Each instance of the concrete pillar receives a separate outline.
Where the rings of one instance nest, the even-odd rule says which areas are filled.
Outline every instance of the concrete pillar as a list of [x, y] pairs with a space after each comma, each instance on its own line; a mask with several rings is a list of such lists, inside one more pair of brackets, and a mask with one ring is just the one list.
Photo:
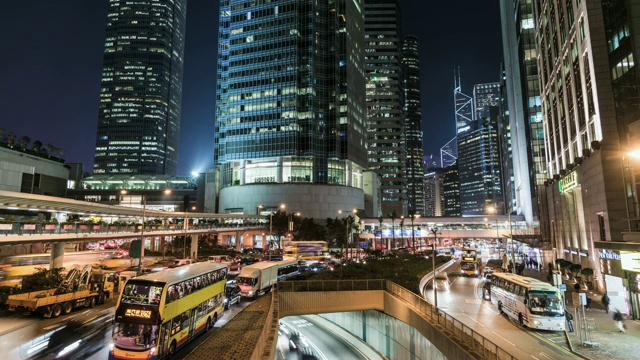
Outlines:
[[246, 160], [240, 160], [239, 173], [239, 183], [240, 185], [244, 185], [245, 183], [245, 178], [246, 164]]
[[53, 243], [51, 249], [50, 269], [63, 267], [64, 259], [65, 242], [59, 242], [57, 243]]
[[276, 183], [280, 183], [279, 184], [283, 182], [283, 162], [282, 157], [278, 157], [276, 161]]
[[246, 244], [243, 244], [242, 239], [242, 233], [239, 231], [238, 230], [235, 234], [235, 238], [236, 242], [235, 243], [236, 251], [241, 251], [242, 247], [245, 247], [246, 249]]
[[192, 234], [191, 237], [191, 258], [193, 259], [197, 259], [198, 249], [198, 243], [200, 236], [201, 235], [196, 234]]

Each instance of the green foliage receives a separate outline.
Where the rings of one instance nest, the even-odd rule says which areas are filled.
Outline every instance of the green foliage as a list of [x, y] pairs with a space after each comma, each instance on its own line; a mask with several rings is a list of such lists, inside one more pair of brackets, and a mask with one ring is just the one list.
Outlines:
[[568, 270], [569, 268], [573, 263], [567, 260], [563, 259], [558, 259], [557, 261], [556, 259], [556, 264], [563, 270]]
[[48, 289], [57, 288], [60, 284], [64, 278], [62, 274], [63, 268], [57, 268], [50, 270], [43, 268], [37, 268], [35, 274], [23, 277], [21, 292], [27, 292], [38, 291]]
[[569, 271], [575, 274], [576, 274], [580, 271], [582, 267], [581, 264], [571, 264], [569, 267]]
[[587, 277], [587, 278], [593, 276], [594, 272], [593, 269], [589, 268], [583, 268], [580, 272], [581, 275]]
[[[387, 279], [419, 295], [419, 282], [432, 268], [431, 260], [420, 256], [412, 256], [414, 255], [402, 258], [395, 258], [380, 260], [373, 259], [364, 264], [357, 264], [351, 263], [343, 267], [341, 272], [339, 265], [332, 271], [321, 271], [317, 273], [307, 272], [289, 279], [293, 281], [298, 280], [344, 280]], [[436, 258], [436, 268], [451, 259]]]

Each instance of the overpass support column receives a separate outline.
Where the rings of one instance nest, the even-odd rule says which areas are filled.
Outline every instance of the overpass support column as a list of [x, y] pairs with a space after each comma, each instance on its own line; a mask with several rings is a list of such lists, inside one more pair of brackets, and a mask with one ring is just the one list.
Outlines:
[[191, 237], [191, 259], [197, 259], [198, 251], [198, 243], [200, 236], [199, 234], [192, 234]]
[[247, 248], [246, 247], [246, 246], [242, 241], [242, 233], [241, 231], [237, 231], [235, 234], [235, 245], [236, 251], [240, 252], [243, 247]]
[[64, 259], [65, 242], [59, 242], [57, 243], [52, 244], [51, 251], [50, 267], [51, 269], [56, 268], [63, 267]]

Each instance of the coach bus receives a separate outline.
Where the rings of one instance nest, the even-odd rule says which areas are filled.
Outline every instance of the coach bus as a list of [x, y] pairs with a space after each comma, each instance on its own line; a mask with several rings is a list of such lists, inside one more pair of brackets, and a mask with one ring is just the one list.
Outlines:
[[547, 283], [533, 278], [507, 273], [494, 272], [492, 276], [491, 285], [491, 301], [497, 305], [499, 312], [517, 321], [522, 325], [534, 329], [561, 331], [565, 330], [565, 318], [562, 297], [559, 289]]
[[117, 303], [109, 355], [109, 359], [163, 359], [172, 355], [197, 335], [210, 329], [224, 310], [225, 289], [228, 269], [225, 264], [202, 262], [133, 278], [127, 281]]

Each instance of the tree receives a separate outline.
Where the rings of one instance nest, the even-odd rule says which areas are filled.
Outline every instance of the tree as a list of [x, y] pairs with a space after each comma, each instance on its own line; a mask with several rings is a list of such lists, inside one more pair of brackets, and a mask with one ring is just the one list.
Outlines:
[[6, 134], [5, 139], [4, 139], [6, 144], [10, 147], [13, 147], [15, 144], [16, 139], [16, 135], [12, 132], [10, 132]]
[[37, 140], [32, 143], [32, 150], [37, 153], [41, 153], [40, 152], [42, 148], [43, 144], [40, 140]]
[[325, 227], [326, 231], [326, 236], [325, 238], [329, 245], [334, 247], [343, 242], [346, 235], [345, 230], [345, 226], [341, 219], [336, 218], [334, 219], [330, 218], [327, 218]]
[[594, 273], [593, 269], [586, 267], [588, 268], [585, 268], [581, 269], [580, 274], [586, 278], [586, 281], [591, 281], [591, 275], [592, 277]]
[[23, 149], [27, 149], [29, 144], [31, 141], [31, 139], [27, 136], [21, 136], [19, 140], [19, 146]]
[[320, 224], [316, 223], [313, 218], [303, 218], [300, 223], [297, 234], [296, 238], [300, 240], [320, 240], [326, 238], [326, 231], [325, 227]]
[[582, 267], [581, 264], [576, 264], [578, 263], [569, 265], [569, 271], [576, 277], [578, 272], [580, 271]]
[[[270, 227], [273, 232], [272, 235], [276, 236], [278, 240], [285, 236], [288, 231], [288, 216], [286, 212], [281, 210], [276, 210], [270, 217], [271, 222]], [[280, 241], [275, 241], [275, 244], [269, 244], [274, 245], [278, 248], [280, 248]]]
[[44, 145], [42, 150], [45, 155], [50, 155], [52, 152], [54, 148], [53, 145], [49, 144], [45, 144], [47, 145]]
[[[382, 226], [384, 219], [381, 215], [380, 217], [378, 217], [379, 224], [379, 228], [378, 228], [380, 232], [381, 236], [380, 237], [382, 243], [383, 236], [382, 238]], [[375, 242], [375, 237], [374, 240]], [[379, 244], [381, 245], [383, 244]]]
[[393, 242], [392, 240], [392, 245], [394, 248], [398, 246], [396, 246], [395, 237], [395, 226], [394, 222], [397, 217], [397, 214], [395, 210], [393, 210], [391, 214], [389, 214], [390, 219], [391, 217], [392, 223], [392, 236]]

